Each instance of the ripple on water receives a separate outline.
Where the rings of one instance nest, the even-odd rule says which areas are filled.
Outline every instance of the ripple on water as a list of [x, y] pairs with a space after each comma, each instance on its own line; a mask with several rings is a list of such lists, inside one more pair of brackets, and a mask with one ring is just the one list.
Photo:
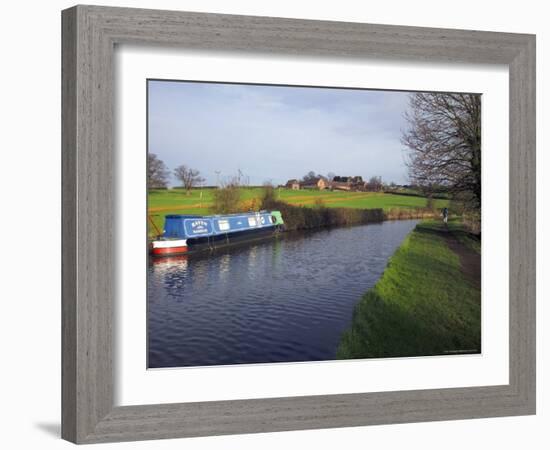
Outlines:
[[361, 295], [374, 285], [384, 270], [388, 259], [417, 221], [396, 221], [291, 236], [204, 257], [151, 262], [148, 268], [148, 367], [172, 367], [247, 363], [309, 361], [334, 359], [341, 333], [350, 325], [352, 312]]

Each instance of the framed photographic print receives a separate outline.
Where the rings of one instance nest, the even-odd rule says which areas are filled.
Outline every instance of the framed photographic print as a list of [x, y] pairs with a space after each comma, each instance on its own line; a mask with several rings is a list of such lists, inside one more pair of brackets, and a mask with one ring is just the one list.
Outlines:
[[245, 433], [528, 414], [535, 413], [535, 37], [528, 35], [87, 6], [63, 10], [63, 438], [81, 443]]

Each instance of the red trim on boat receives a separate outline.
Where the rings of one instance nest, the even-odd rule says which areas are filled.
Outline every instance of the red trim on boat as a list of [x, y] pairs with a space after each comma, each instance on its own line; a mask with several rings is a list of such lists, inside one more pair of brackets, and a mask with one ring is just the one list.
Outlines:
[[152, 254], [155, 255], [171, 255], [185, 253], [189, 250], [187, 246], [180, 246], [176, 247], [152, 248]]

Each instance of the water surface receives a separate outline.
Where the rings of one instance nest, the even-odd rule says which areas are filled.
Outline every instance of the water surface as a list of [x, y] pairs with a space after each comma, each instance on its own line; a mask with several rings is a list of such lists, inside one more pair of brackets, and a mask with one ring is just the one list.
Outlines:
[[374, 285], [383, 272], [389, 258], [418, 221], [408, 220], [296, 234], [285, 233], [284, 237], [215, 253], [208, 256], [150, 260], [148, 271], [148, 364], [150, 368], [255, 363], [310, 361], [334, 359], [341, 334], [350, 326], [353, 308], [364, 293]]

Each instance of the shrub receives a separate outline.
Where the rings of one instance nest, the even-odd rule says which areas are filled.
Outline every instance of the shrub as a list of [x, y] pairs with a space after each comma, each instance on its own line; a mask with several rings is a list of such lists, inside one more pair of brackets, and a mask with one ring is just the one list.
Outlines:
[[354, 225], [375, 222], [380, 222], [384, 220], [384, 214], [382, 209], [366, 209], [344, 208], [328, 208], [323, 205], [319, 205], [314, 208], [310, 208], [302, 206], [295, 206], [281, 201], [275, 200], [269, 195], [264, 195], [262, 199], [261, 209], [272, 210], [277, 210], [281, 212], [287, 230], [304, 230], [325, 227]]
[[463, 218], [463, 224], [467, 231], [475, 235], [480, 236], [481, 234], [481, 212], [477, 210], [471, 211], [465, 211]]
[[247, 211], [257, 211], [259, 210], [260, 200], [256, 198], [250, 198], [252, 199], [243, 200], [243, 201], [239, 203], [238, 211], [234, 211], [236, 212]]
[[275, 189], [273, 185], [269, 183], [264, 183], [263, 190], [261, 198], [261, 203], [262, 209], [275, 209], [270, 206], [277, 202]]
[[219, 214], [224, 214], [235, 213], [241, 211], [241, 192], [238, 183], [230, 182], [213, 191], [213, 204], [211, 208], [212, 212]]

